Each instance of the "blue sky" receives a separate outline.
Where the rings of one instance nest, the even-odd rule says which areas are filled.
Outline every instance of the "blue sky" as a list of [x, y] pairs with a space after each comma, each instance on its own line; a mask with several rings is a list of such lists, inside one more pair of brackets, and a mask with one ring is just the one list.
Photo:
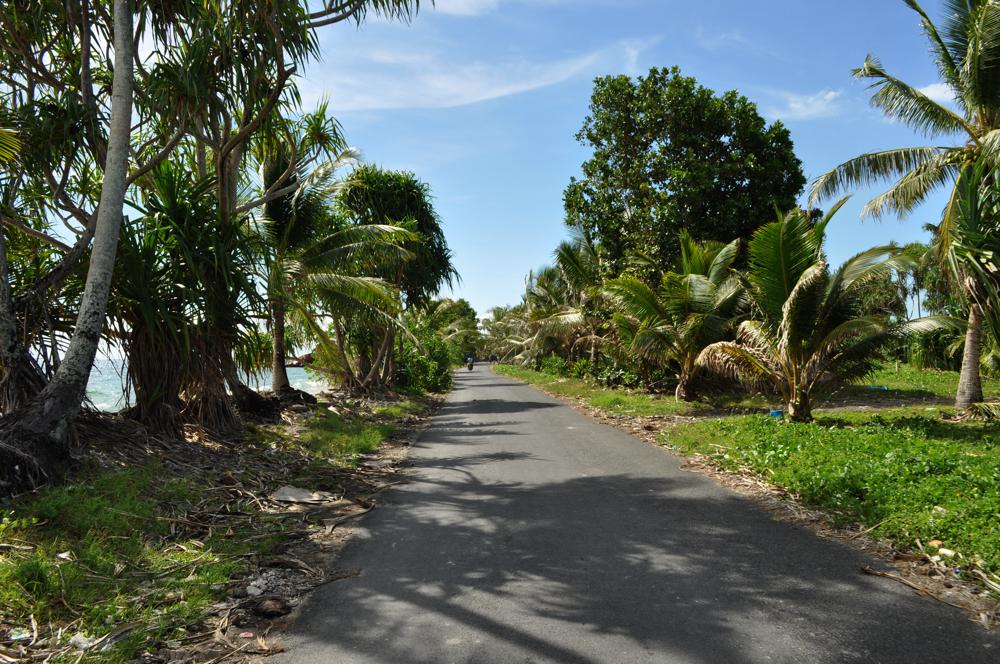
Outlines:
[[[928, 143], [928, 139], [887, 121], [869, 105], [866, 87], [849, 75], [872, 52], [895, 76], [940, 95], [940, 86], [915, 14], [900, 0], [704, 0], [694, 3], [671, 0], [438, 0], [436, 8], [427, 3], [410, 25], [371, 21], [359, 29], [343, 24], [322, 31], [323, 60], [306, 69], [300, 85], [307, 107], [326, 95], [351, 144], [361, 149], [365, 159], [387, 168], [411, 170], [431, 185], [462, 280], [454, 295], [467, 298], [483, 315], [491, 306], [518, 303], [527, 272], [549, 261], [556, 245], [565, 237], [561, 192], [589, 153], [573, 139], [586, 115], [594, 77], [607, 74], [640, 74], [654, 66], [676, 66], [716, 91], [736, 89], [757, 103], [763, 116], [787, 124], [809, 180], [860, 152]], [[834, 263], [876, 244], [924, 239], [923, 224], [937, 220], [945, 198], [940, 194], [905, 220], [860, 221], [860, 206], [880, 190], [859, 191], [831, 226], [828, 251]], [[924, 7], [937, 18], [940, 2], [927, 0]]]

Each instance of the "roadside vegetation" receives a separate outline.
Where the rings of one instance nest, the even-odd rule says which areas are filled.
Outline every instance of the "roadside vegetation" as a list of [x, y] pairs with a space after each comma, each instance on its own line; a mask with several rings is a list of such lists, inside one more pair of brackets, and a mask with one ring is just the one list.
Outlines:
[[[594, 152], [563, 196], [570, 238], [553, 252], [553, 263], [529, 273], [520, 304], [495, 308], [484, 321], [484, 347], [499, 371], [595, 409], [634, 431], [662, 430], [661, 441], [724, 469], [765, 481], [830, 514], [837, 524], [855, 526], [1000, 592], [998, 416], [1000, 412], [1000, 273], [996, 265], [1000, 184], [996, 167], [997, 64], [1000, 53], [1000, 4], [990, 0], [947, 4], [946, 15], [936, 23], [916, 1], [905, 1], [921, 22], [935, 64], [956, 103], [940, 103], [891, 74], [874, 55], [852, 73], [870, 84], [872, 105], [888, 117], [934, 139], [935, 145], [864, 153], [817, 179], [796, 203], [806, 181], [781, 122], [768, 124], [736, 90], [717, 95], [675, 69], [598, 79], [578, 140]], [[881, 182], [890, 188], [863, 208], [867, 217], [909, 213], [937, 188], [949, 191], [950, 203], [929, 230], [931, 242], [871, 247], [837, 265], [828, 261], [826, 237], [846, 199], [834, 197]], [[756, 156], [769, 155], [766, 176], [744, 163], [747, 144]]]
[[[329, 102], [303, 106], [298, 75], [319, 57], [324, 32], [371, 20], [410, 21], [420, 8], [418, 0], [367, 0], [318, 3], [284, 0], [266, 4], [213, 1], [176, 5], [99, 0], [63, 4], [14, 1], [0, 4], [0, 397], [0, 660], [131, 661], [145, 651], [177, 650], [149, 661], [164, 661], [206, 638], [222, 650], [201, 658], [220, 662], [234, 652], [266, 654], [266, 646], [230, 640], [234, 617], [253, 613], [233, 595], [315, 525], [318, 518], [268, 497], [283, 485], [329, 492], [322, 508], [371, 505], [380, 474], [364, 464], [428, 406], [425, 395], [450, 389], [452, 367], [475, 349], [478, 314], [463, 300], [440, 300], [438, 293], [458, 278], [430, 185], [416, 174], [368, 164], [346, 137]], [[126, 406], [116, 414], [95, 413], [85, 395], [94, 362], [102, 353], [123, 357]], [[321, 398], [293, 389], [287, 369], [292, 364], [323, 380], [329, 389]], [[247, 384], [270, 374], [271, 390], [258, 393]]]
[[662, 433], [663, 442], [683, 452], [701, 454], [725, 470], [750, 473], [786, 490], [805, 505], [825, 509], [841, 527], [862, 524], [873, 536], [890, 539], [902, 549], [940, 555], [948, 565], [990, 573], [995, 584], [1000, 578], [1000, 526], [996, 523], [1000, 507], [1000, 425], [992, 423], [947, 421], [933, 408], [922, 407], [887, 411], [877, 414], [839, 411], [821, 415], [813, 423], [791, 426], [760, 415], [701, 421], [672, 428]]
[[[358, 466], [429, 408], [427, 400], [399, 400], [372, 406], [360, 402], [336, 415], [324, 409], [295, 419], [291, 425], [256, 425], [244, 441], [192, 440], [145, 448], [95, 432], [101, 452], [115, 459], [115, 471], [99, 465], [96, 458], [68, 483], [6, 504], [0, 522], [0, 628], [5, 635], [0, 657], [52, 656], [51, 661], [129, 662], [146, 652], [161, 657], [212, 641], [221, 605], [239, 609], [233, 602], [262, 568], [297, 568], [294, 560], [283, 556], [291, 539], [325, 526], [319, 515], [294, 510], [270, 497], [281, 485], [303, 486], [344, 496], [338, 505], [342, 510], [368, 506], [368, 495], [381, 479], [377, 475], [356, 476]], [[266, 655], [269, 645], [254, 646]]]

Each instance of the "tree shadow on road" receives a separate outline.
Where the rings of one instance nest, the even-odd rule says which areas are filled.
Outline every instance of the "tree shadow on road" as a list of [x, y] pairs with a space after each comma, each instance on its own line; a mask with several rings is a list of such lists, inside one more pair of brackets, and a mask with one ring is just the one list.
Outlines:
[[[776, 661], [780, 662], [863, 661], [994, 661], [1000, 640], [968, 623], [961, 614], [860, 573], [863, 557], [788, 524], [774, 522], [741, 499], [707, 499], [689, 495], [691, 481], [622, 476], [585, 478], [543, 485], [480, 482], [466, 468], [498, 457], [461, 461], [448, 469], [449, 479], [419, 482], [394, 498], [406, 504], [384, 508], [369, 525], [373, 542], [348, 553], [344, 566], [360, 565], [362, 575], [325, 588], [311, 600], [297, 631], [362, 655], [362, 661], [421, 662], [557, 661], [562, 662], [614, 662], [613, 652], [656, 652], [669, 661], [727, 662]], [[447, 641], [457, 637], [466, 651]], [[581, 631], [589, 637], [583, 644], [576, 635]]]

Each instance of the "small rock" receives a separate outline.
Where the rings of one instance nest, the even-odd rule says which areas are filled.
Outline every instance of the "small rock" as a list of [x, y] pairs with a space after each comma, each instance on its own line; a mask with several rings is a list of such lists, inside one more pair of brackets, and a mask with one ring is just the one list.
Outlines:
[[263, 590], [255, 585], [250, 585], [246, 588], [246, 592], [249, 597], [258, 597], [263, 594]]
[[96, 643], [98, 639], [85, 636], [83, 633], [77, 632], [69, 640], [70, 645], [81, 651], [89, 650]]
[[279, 598], [268, 598], [257, 603], [253, 610], [258, 615], [265, 618], [277, 618], [288, 614], [293, 610], [288, 602]]
[[9, 641], [30, 641], [32, 638], [32, 633], [30, 630], [23, 628], [15, 628], [10, 630], [9, 635]]

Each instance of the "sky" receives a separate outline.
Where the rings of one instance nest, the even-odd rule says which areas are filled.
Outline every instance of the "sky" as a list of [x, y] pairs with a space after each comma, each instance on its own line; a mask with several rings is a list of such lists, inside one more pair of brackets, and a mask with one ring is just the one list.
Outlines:
[[[431, 186], [461, 280], [449, 295], [467, 298], [483, 316], [494, 306], [519, 303], [527, 272], [551, 261], [553, 249], [567, 236], [562, 205], [563, 189], [591, 154], [574, 138], [587, 114], [594, 77], [619, 74], [640, 75], [655, 66], [674, 66], [716, 92], [735, 89], [756, 103], [765, 119], [785, 123], [809, 181], [862, 152], [947, 141], [950, 137], [929, 139], [887, 119], [869, 105], [866, 85], [850, 74], [871, 53], [879, 57], [889, 72], [937, 97], [944, 95], [916, 14], [900, 0], [700, 0], [694, 3], [677, 0], [438, 0], [435, 7], [426, 1], [410, 24], [372, 20], [359, 27], [342, 23], [321, 30], [322, 60], [311, 64], [298, 82], [306, 109], [327, 98], [350, 143], [361, 150], [364, 160], [386, 168], [412, 171]], [[861, 206], [883, 189], [857, 191], [829, 228], [827, 252], [834, 265], [874, 245], [928, 239], [921, 226], [938, 220], [946, 198], [938, 194], [906, 219], [860, 220]], [[941, 15], [941, 0], [925, 0], [924, 7], [935, 19]]]

